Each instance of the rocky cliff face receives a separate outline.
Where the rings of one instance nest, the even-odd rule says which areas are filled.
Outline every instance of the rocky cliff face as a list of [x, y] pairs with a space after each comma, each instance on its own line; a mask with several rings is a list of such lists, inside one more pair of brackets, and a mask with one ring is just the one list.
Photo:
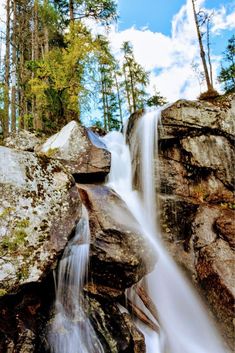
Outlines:
[[234, 151], [235, 97], [233, 96], [221, 102], [217, 106], [204, 102], [179, 101], [163, 111], [161, 123], [159, 127], [159, 165], [160, 181], [157, 188], [158, 199], [161, 211], [161, 224], [164, 236], [170, 250], [177, 261], [189, 276], [202, 290], [214, 313], [227, 341], [232, 345], [234, 337], [233, 317], [234, 309], [234, 235], [234, 215], [235, 204], [234, 197]]
[[[156, 148], [156, 195], [163, 238], [171, 254], [190, 280], [194, 283], [210, 306], [214, 314], [226, 341], [232, 346], [234, 337], [234, 265], [234, 229], [235, 223], [234, 176], [235, 100], [235, 96], [231, 95], [210, 103], [206, 102], [179, 100], [161, 112], [161, 120], [158, 126], [158, 148]], [[132, 156], [138, 156], [132, 160], [133, 168], [133, 184], [136, 189], [140, 191], [139, 172], [139, 141], [133, 137], [138, 121], [145, 112], [141, 111], [132, 115], [129, 121], [127, 129], [127, 142], [129, 143]]]
[[[47, 335], [53, 313], [54, 289], [53, 272], [69, 239], [73, 236], [74, 229], [80, 217], [82, 202], [88, 210], [91, 236], [89, 279], [84, 287], [85, 299], [89, 305], [87, 312], [106, 353], [145, 353], [145, 344], [143, 335], [136, 327], [130, 312], [155, 329], [152, 321], [125, 299], [125, 291], [153, 269], [156, 260], [151, 252], [151, 248], [143, 239], [133, 218], [129, 213], [125, 205], [114, 192], [101, 183], [110, 169], [110, 154], [94, 135], [73, 122], [39, 147], [39, 140], [24, 132], [5, 141], [7, 147], [0, 147], [0, 289], [0, 353], [50, 353]], [[232, 321], [234, 297], [233, 287], [234, 281], [234, 169], [234, 141], [235, 101], [231, 98], [217, 105], [201, 102], [178, 101], [162, 112], [162, 122], [159, 127], [158, 170], [160, 177], [156, 181], [156, 196], [159, 203], [162, 232], [169, 250], [181, 267], [204, 294], [219, 322], [227, 340], [231, 343], [233, 335]], [[128, 128], [128, 140], [133, 142], [131, 138], [136, 122], [142, 113], [131, 116]], [[153, 306], [143, 289], [139, 288], [139, 296], [146, 305]], [[134, 176], [134, 186], [138, 188], [138, 172]], [[131, 143], [132, 151], [138, 152], [138, 144]], [[133, 162], [135, 171], [138, 171], [138, 158]], [[73, 175], [80, 184], [75, 184]]]
[[[43, 146], [38, 146], [38, 139], [25, 132], [11, 136], [4, 143], [15, 148], [0, 147], [0, 283], [0, 353], [43, 353], [50, 352], [47, 336], [53, 314], [53, 306], [55, 295], [53, 272], [57, 265], [69, 239], [73, 237], [76, 224], [80, 220], [82, 203], [86, 206], [89, 213], [91, 237], [90, 266], [89, 280], [84, 289], [88, 309], [87, 314], [95, 328], [106, 353], [125, 353], [130, 352], [145, 353], [145, 344], [143, 334], [137, 329], [130, 314], [120, 310], [120, 303], [125, 306], [125, 290], [137, 282], [147, 273], [152, 270], [155, 262], [150, 249], [138, 232], [136, 223], [129, 213], [125, 205], [113, 191], [102, 185], [91, 184], [104, 179], [110, 168], [110, 154], [96, 137], [74, 122], [62, 131], [48, 140]], [[85, 181], [89, 184], [76, 184], [71, 172], [81, 182]], [[145, 262], [142, 257], [148, 252], [149, 261]], [[119, 220], [115, 219], [118, 213]], [[37, 153], [33, 152], [35, 146]]]

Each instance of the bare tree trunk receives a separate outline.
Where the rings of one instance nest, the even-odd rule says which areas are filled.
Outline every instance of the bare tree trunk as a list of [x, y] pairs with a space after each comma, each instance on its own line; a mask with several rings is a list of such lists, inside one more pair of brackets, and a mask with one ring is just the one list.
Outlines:
[[202, 36], [200, 30], [197, 15], [195, 5], [195, 0], [192, 0], [193, 11], [194, 15], [195, 22], [197, 33], [200, 50], [200, 54], [202, 62], [205, 75], [206, 82], [208, 91], [212, 91], [213, 90], [213, 86], [210, 80], [209, 74], [207, 66], [205, 53], [202, 40]]
[[49, 33], [48, 29], [46, 25], [44, 25], [44, 37], [45, 43], [44, 47], [45, 53], [46, 55], [49, 51]]
[[106, 106], [105, 93], [105, 89], [104, 78], [102, 73], [101, 71], [101, 76], [102, 96], [103, 110], [104, 126], [105, 131], [107, 131], [107, 113]]
[[130, 76], [131, 88], [132, 98], [133, 108], [133, 112], [136, 112], [137, 108], [136, 103], [136, 99], [134, 87], [133, 77], [133, 73], [132, 73], [130, 65], [129, 66], [129, 72]]
[[70, 21], [73, 22], [74, 22], [74, 0], [69, 0], [69, 9]]
[[12, 41], [12, 63], [13, 71], [12, 84], [11, 103], [11, 115], [12, 127], [12, 131], [15, 132], [16, 130], [16, 79], [17, 59], [17, 55], [16, 48], [17, 44], [16, 37], [16, 15], [17, 17], [16, 10], [16, 0], [13, 0], [13, 27], [12, 32], [13, 30]]
[[7, 0], [6, 5], [6, 43], [5, 64], [5, 68], [4, 97], [4, 110], [3, 129], [3, 136], [7, 136], [9, 132], [9, 89], [10, 69], [10, 0]]
[[[32, 44], [32, 48], [34, 55], [34, 60], [38, 60], [39, 58], [39, 44], [38, 17], [38, 0], [35, 0], [34, 5], [33, 14], [34, 12], [34, 40]], [[39, 113], [37, 105], [37, 97], [33, 97], [32, 107], [34, 112], [33, 121], [33, 125], [34, 129], [38, 130], [42, 130], [42, 120]]]
[[121, 102], [120, 91], [119, 84], [118, 82], [116, 73], [114, 73], [115, 80], [117, 93], [118, 99], [119, 112], [121, 125], [123, 128], [123, 120], [122, 107]]
[[207, 54], [209, 67], [210, 73], [210, 80], [212, 87], [213, 85], [213, 75], [211, 59], [210, 48], [210, 18], [208, 18], [207, 21]]
[[125, 80], [125, 85], [126, 93], [128, 104], [129, 113], [132, 114], [132, 109], [130, 99], [130, 94], [128, 86], [128, 83], [126, 71], [125, 67], [123, 68]]

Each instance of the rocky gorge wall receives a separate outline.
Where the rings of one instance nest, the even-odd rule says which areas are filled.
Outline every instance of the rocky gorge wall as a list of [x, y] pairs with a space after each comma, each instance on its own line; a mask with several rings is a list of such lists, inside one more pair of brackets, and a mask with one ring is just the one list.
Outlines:
[[[235, 94], [213, 102], [193, 101], [179, 100], [161, 112], [161, 121], [158, 126], [158, 147], [156, 151], [156, 196], [158, 204], [160, 223], [163, 237], [169, 251], [191, 282], [196, 286], [211, 309], [225, 339], [233, 350], [234, 340], [234, 297], [235, 269], [234, 246], [235, 232], [234, 165], [235, 111]], [[136, 124], [143, 112], [132, 115], [129, 121], [127, 138], [130, 144], [132, 155], [138, 155], [138, 147], [139, 143], [134, 141], [132, 137]], [[138, 169], [138, 159], [132, 161], [134, 167], [133, 172], [133, 179], [135, 187], [139, 190]]]
[[[153, 269], [155, 261], [150, 248], [138, 232], [136, 223], [123, 202], [112, 190], [102, 184], [110, 169], [110, 154], [95, 135], [75, 122], [71, 122], [57, 134], [43, 142], [31, 133], [22, 131], [7, 138], [4, 146], [0, 146], [0, 286], [0, 353], [43, 353], [50, 352], [48, 336], [54, 312], [55, 288], [53, 274], [69, 239], [74, 236], [75, 227], [81, 216], [81, 208], [83, 203], [88, 211], [91, 236], [89, 277], [85, 284], [84, 290], [88, 317], [91, 321], [106, 353], [143, 353], [145, 349], [144, 335], [137, 329], [130, 314], [120, 310], [119, 305], [126, 306], [125, 290], [142, 279], [144, 275]], [[124, 215], [125, 221], [116, 220], [116, 212]], [[143, 254], [148, 254], [149, 261], [143, 261]], [[57, 329], [66, 334], [66, 328], [62, 326]]]
[[[153, 269], [156, 261], [149, 246], [138, 232], [138, 227], [123, 201], [110, 189], [103, 184], [110, 168], [110, 154], [93, 134], [75, 122], [71, 122], [57, 134], [44, 142], [33, 134], [23, 131], [5, 140], [5, 146], [0, 146], [0, 344], [0, 353], [49, 353], [47, 334], [53, 314], [53, 304], [55, 297], [53, 271], [57, 266], [67, 242], [74, 234], [75, 227], [81, 216], [81, 204], [85, 205], [88, 211], [91, 235], [89, 279], [84, 289], [89, 307], [88, 314], [106, 353], [145, 353], [144, 336], [137, 328], [133, 320], [133, 314], [152, 326], [151, 321], [125, 300], [125, 290], [135, 284]], [[159, 145], [156, 154], [157, 165], [156, 196], [159, 204], [162, 233], [168, 249], [189, 278], [200, 289], [215, 315], [227, 341], [232, 345], [233, 335], [234, 270], [234, 139], [235, 105], [234, 96], [215, 104], [203, 102], [178, 101], [164, 110], [159, 128]], [[133, 146], [131, 137], [136, 123], [143, 111], [129, 118], [128, 139], [132, 150], [138, 150], [138, 144]], [[138, 157], [134, 162], [134, 185], [138, 189]], [[120, 304], [127, 307], [127, 312], [120, 311]], [[142, 296], [151, 304], [143, 291]]]

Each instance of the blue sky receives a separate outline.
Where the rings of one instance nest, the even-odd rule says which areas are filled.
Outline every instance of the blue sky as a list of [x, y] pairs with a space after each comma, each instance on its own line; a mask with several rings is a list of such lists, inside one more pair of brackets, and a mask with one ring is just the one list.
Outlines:
[[[172, 20], [175, 15], [186, 2], [183, 0], [133, 0], [118, 0], [119, 19], [119, 23], [118, 27], [120, 32], [134, 26], [139, 29], [147, 27], [154, 32], [160, 32], [170, 37], [172, 28], [171, 27]], [[212, 39], [212, 48], [215, 54], [220, 55], [225, 48], [225, 44], [234, 32], [234, 28], [233, 30], [226, 30], [221, 32], [220, 35]], [[235, 7], [235, 0], [206, 0], [203, 5], [209, 9], [218, 9], [225, 6], [231, 9]]]
[[[134, 52], [136, 59], [146, 70], [150, 72], [150, 80], [149, 93], [151, 94], [156, 90], [161, 92], [170, 102], [180, 98], [195, 99], [205, 88], [204, 83], [199, 81], [198, 77], [198, 73], [193, 70], [193, 65], [198, 65], [201, 71], [201, 64], [192, 10], [192, 5], [191, 0], [118, 0], [119, 18], [118, 25], [111, 31], [110, 36], [114, 52], [121, 58], [119, 49], [122, 45], [123, 41], [132, 41]], [[211, 30], [211, 47], [215, 87], [220, 91], [221, 88], [217, 80], [217, 76], [221, 66], [222, 54], [225, 49], [228, 40], [235, 32], [235, 0], [197, 0], [197, 3], [200, 8], [210, 12], [214, 12]]]

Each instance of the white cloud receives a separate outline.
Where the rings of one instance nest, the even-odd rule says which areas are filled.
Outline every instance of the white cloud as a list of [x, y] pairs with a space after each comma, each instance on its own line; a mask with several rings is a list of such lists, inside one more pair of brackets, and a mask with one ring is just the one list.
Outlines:
[[[109, 35], [114, 52], [120, 55], [119, 51], [124, 41], [131, 41], [136, 59], [146, 70], [151, 71], [151, 85], [150, 90], [152, 93], [154, 86], [165, 96], [171, 101], [175, 100], [182, 97], [190, 99], [196, 98], [200, 93], [200, 87], [197, 78], [192, 69], [192, 62], [197, 63], [201, 65], [192, 8], [191, 0], [187, 0], [178, 13], [172, 18], [172, 31], [170, 37], [158, 32], [153, 32], [148, 29], [140, 30], [132, 27], [123, 31], [111, 31]], [[235, 28], [235, 10], [229, 13], [225, 6], [218, 9], [214, 9], [214, 13], [212, 27], [212, 34], [216, 34], [220, 31]], [[212, 56], [214, 74], [216, 77], [216, 72], [219, 66], [219, 57]], [[204, 6], [205, 0], [198, 0], [196, 5], [201, 8]]]

